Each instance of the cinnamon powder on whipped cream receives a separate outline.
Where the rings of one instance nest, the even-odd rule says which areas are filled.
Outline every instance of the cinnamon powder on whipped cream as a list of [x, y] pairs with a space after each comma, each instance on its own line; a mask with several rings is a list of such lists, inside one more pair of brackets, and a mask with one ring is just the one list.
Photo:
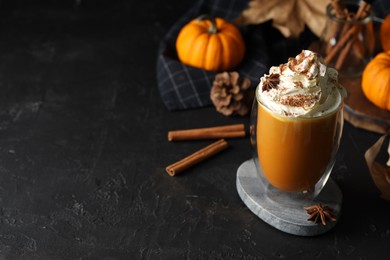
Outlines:
[[[320, 55], [308, 50], [304, 50], [295, 57], [289, 58], [287, 63], [271, 67], [268, 75], [261, 76], [259, 87], [256, 94], [257, 99], [266, 107], [273, 112], [284, 116], [293, 117], [316, 117], [334, 111], [339, 106], [346, 95], [346, 91], [338, 82], [338, 74], [335, 69], [328, 67], [324, 64]], [[270, 82], [271, 78], [274, 81]]]

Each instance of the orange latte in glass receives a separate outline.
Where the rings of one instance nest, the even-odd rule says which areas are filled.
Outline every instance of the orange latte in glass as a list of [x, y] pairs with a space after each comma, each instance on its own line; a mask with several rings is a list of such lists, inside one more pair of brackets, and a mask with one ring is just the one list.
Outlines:
[[318, 118], [286, 118], [272, 112], [260, 104], [258, 104], [257, 146], [257, 151], [260, 164], [264, 173], [265, 178], [275, 187], [281, 190], [291, 192], [296, 192], [308, 190], [314, 186], [322, 176], [326, 169], [331, 158], [335, 140], [338, 110], [328, 115], [322, 116]]
[[342, 114], [343, 100], [346, 91], [338, 84], [337, 71], [324, 65], [320, 56], [313, 52], [305, 50], [294, 58], [290, 58], [287, 63], [271, 68], [269, 74], [262, 77], [256, 92], [257, 110], [256, 127], [256, 151], [261, 169], [260, 174], [273, 186], [280, 190], [288, 192], [304, 192], [309, 191], [315, 193], [323, 187], [333, 166], [336, 152], [338, 148], [342, 130]]

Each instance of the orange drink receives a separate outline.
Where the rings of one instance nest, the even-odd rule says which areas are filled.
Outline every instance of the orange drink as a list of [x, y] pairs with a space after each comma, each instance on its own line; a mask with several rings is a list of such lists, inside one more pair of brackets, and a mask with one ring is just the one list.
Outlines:
[[294, 192], [310, 194], [306, 197], [316, 197], [324, 186], [329, 176], [335, 161], [335, 156], [338, 149], [342, 131], [343, 121], [343, 99], [346, 95], [345, 90], [338, 82], [338, 74], [336, 70], [325, 65], [319, 55], [313, 52], [304, 50], [294, 58], [289, 58], [287, 63], [269, 68], [269, 74], [262, 77], [256, 91], [256, 97], [252, 113], [252, 123], [254, 146], [258, 163], [258, 171], [263, 180], [267, 181], [272, 187], [284, 192]]
[[340, 108], [332, 113], [327, 115], [316, 118], [289, 118], [283, 117], [270, 111], [262, 105], [258, 103], [257, 138], [257, 152], [260, 164], [264, 173], [264, 177], [275, 187], [281, 190], [291, 192], [296, 192], [308, 190], [314, 186], [320, 179], [324, 173], [331, 159], [335, 146], [334, 141], [337, 133], [336, 129]]

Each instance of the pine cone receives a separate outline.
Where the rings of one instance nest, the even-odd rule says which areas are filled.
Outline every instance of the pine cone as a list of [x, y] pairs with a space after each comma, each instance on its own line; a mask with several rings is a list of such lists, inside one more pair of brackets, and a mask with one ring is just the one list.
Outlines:
[[237, 114], [242, 116], [246, 115], [249, 111], [250, 106], [253, 98], [253, 90], [249, 88], [250, 86], [250, 79], [246, 78], [241, 78], [238, 72], [223, 72], [216, 75], [210, 93], [210, 97], [217, 111], [227, 116], [233, 115]]

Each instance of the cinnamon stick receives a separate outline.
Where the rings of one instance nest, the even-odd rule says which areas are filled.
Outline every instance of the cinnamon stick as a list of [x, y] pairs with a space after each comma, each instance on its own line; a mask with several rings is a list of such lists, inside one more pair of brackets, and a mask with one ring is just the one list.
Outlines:
[[[352, 35], [351, 35], [343, 49], [342, 49], [338, 58], [336, 62], [335, 67], [338, 71], [342, 66], [350, 50], [353, 45], [354, 41], [359, 41], [357, 35], [359, 34], [360, 30], [360, 25], [356, 24], [352, 25], [351, 29], [353, 29]], [[365, 17], [369, 11], [371, 7], [370, 4], [369, 4], [364, 1], [363, 0], [361, 5], [360, 5], [358, 10], [354, 18], [354, 22]]]
[[335, 64], [335, 68], [336, 70], [340, 70], [344, 62], [347, 55], [350, 50], [353, 43], [353, 41], [351, 38], [346, 45], [341, 51], [339, 56]]
[[367, 15], [368, 11], [371, 7], [371, 5], [364, 1], [362, 1], [356, 14], [356, 16], [355, 20], [357, 20], [361, 18], [365, 15]]
[[[351, 45], [346, 43], [353, 37], [353, 39], [355, 35], [358, 31], [359, 27], [355, 25], [350, 25], [347, 27], [348, 29], [346, 32], [329, 52], [323, 61], [327, 64], [331, 63], [330, 62], [340, 50], [344, 48], [349, 49], [344, 53], [348, 53], [349, 50], [351, 46]], [[369, 11], [371, 7], [370, 4], [369, 4], [364, 1], [363, 0], [353, 20], [357, 21], [358, 20], [363, 18]], [[346, 57], [346, 55], [340, 55], [337, 62], [335, 63], [338, 63], [342, 65]]]
[[[327, 26], [326, 34], [324, 35], [324, 39], [326, 43], [325, 49], [325, 53], [328, 53], [332, 48], [333, 47], [331, 43], [333, 39], [337, 38], [337, 35], [340, 35], [341, 32], [344, 27], [338, 22], [331, 22], [328, 28]], [[341, 20], [345, 19], [348, 15], [348, 11], [346, 7], [341, 2], [341, 0], [332, 0], [331, 3], [332, 8], [334, 12], [334, 16], [339, 19]]]
[[194, 140], [208, 139], [229, 138], [233, 138], [242, 137], [246, 136], [244, 124], [234, 124], [232, 125], [221, 126], [213, 127], [201, 128], [182, 130], [168, 131], [168, 140], [171, 141]]
[[170, 176], [174, 176], [188, 168], [224, 150], [228, 147], [228, 143], [223, 139], [221, 139], [217, 141], [206, 147], [201, 149], [194, 153], [177, 162], [170, 165], [166, 167], [166, 171]]
[[332, 48], [324, 59], [324, 62], [327, 64], [331, 63], [330, 62], [345, 44], [354, 33], [355, 29], [355, 27], [351, 27], [340, 39], [334, 47]]

